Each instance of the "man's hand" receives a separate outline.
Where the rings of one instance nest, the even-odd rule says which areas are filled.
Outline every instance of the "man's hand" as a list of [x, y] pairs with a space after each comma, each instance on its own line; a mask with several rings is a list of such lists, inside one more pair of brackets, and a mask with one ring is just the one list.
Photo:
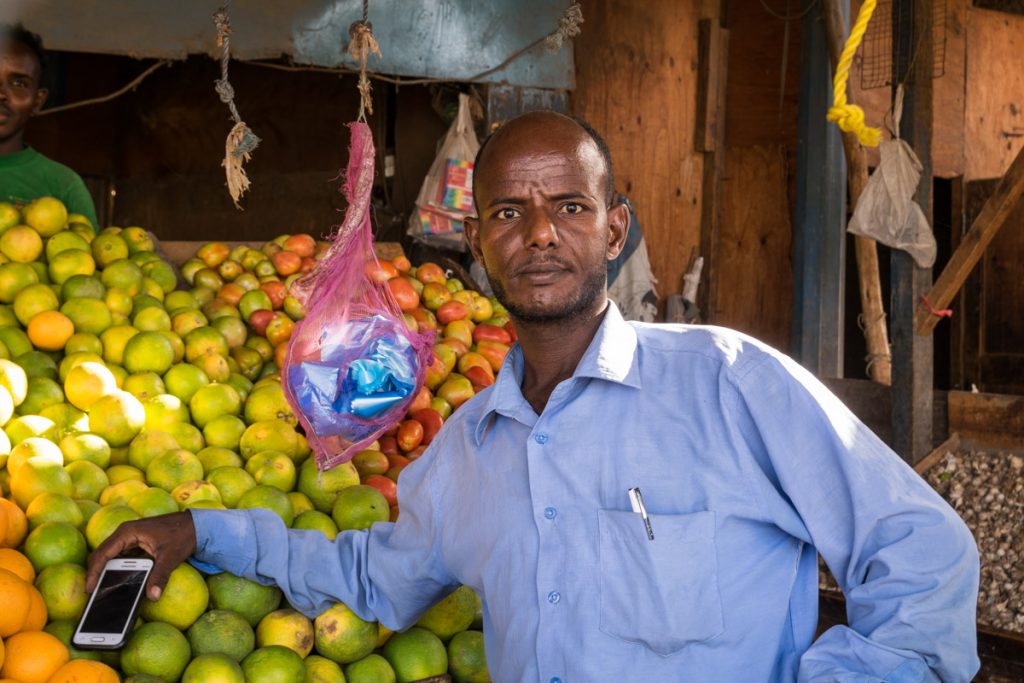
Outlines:
[[93, 552], [89, 558], [86, 582], [86, 591], [92, 593], [105, 565], [110, 560], [133, 548], [138, 548], [146, 552], [155, 562], [147, 582], [147, 595], [152, 600], [158, 600], [172, 571], [195, 552], [196, 544], [195, 529], [189, 511], [185, 511], [124, 523]]

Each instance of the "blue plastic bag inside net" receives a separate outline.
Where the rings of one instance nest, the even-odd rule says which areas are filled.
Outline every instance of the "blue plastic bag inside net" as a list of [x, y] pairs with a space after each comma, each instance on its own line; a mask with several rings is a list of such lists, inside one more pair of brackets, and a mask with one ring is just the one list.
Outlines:
[[417, 333], [408, 328], [387, 284], [367, 275], [376, 265], [369, 211], [374, 169], [374, 151], [371, 133], [365, 123], [350, 124], [352, 140], [343, 190], [348, 201], [344, 221], [333, 236], [331, 248], [311, 273], [298, 282], [293, 290], [306, 306], [307, 316], [297, 324], [289, 344], [283, 376], [285, 394], [304, 429], [320, 471], [347, 461], [356, 453], [400, 421], [422, 386], [424, 372], [430, 362], [433, 332]]

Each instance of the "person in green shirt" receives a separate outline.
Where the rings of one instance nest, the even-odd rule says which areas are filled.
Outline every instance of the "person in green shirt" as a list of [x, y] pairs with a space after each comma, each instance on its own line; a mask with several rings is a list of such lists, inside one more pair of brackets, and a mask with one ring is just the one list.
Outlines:
[[95, 206], [81, 177], [70, 168], [46, 157], [25, 144], [24, 135], [29, 119], [42, 108], [48, 93], [41, 85], [45, 54], [40, 37], [20, 25], [0, 24], [0, 200], [22, 205], [38, 197], [51, 196], [63, 202], [69, 213], [83, 214], [97, 228]]

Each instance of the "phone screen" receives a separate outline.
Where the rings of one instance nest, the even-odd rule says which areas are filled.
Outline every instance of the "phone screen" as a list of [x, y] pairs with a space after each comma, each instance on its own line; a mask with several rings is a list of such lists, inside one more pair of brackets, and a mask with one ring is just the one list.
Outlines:
[[124, 632], [132, 615], [135, 603], [139, 598], [148, 572], [143, 570], [130, 570], [108, 569], [104, 573], [98, 586], [92, 604], [78, 630], [83, 633], [101, 633], [120, 634]]

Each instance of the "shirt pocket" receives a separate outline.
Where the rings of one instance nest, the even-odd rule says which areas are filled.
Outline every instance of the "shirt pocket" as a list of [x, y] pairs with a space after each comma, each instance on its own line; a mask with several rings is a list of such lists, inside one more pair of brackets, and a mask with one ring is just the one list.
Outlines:
[[672, 655], [688, 643], [706, 641], [724, 632], [721, 600], [718, 586], [714, 512], [707, 511], [678, 515], [649, 515], [655, 540], [649, 540], [640, 514], [624, 511], [600, 509], [599, 514], [600, 542], [600, 631], [626, 641], [642, 644], [662, 656]]

